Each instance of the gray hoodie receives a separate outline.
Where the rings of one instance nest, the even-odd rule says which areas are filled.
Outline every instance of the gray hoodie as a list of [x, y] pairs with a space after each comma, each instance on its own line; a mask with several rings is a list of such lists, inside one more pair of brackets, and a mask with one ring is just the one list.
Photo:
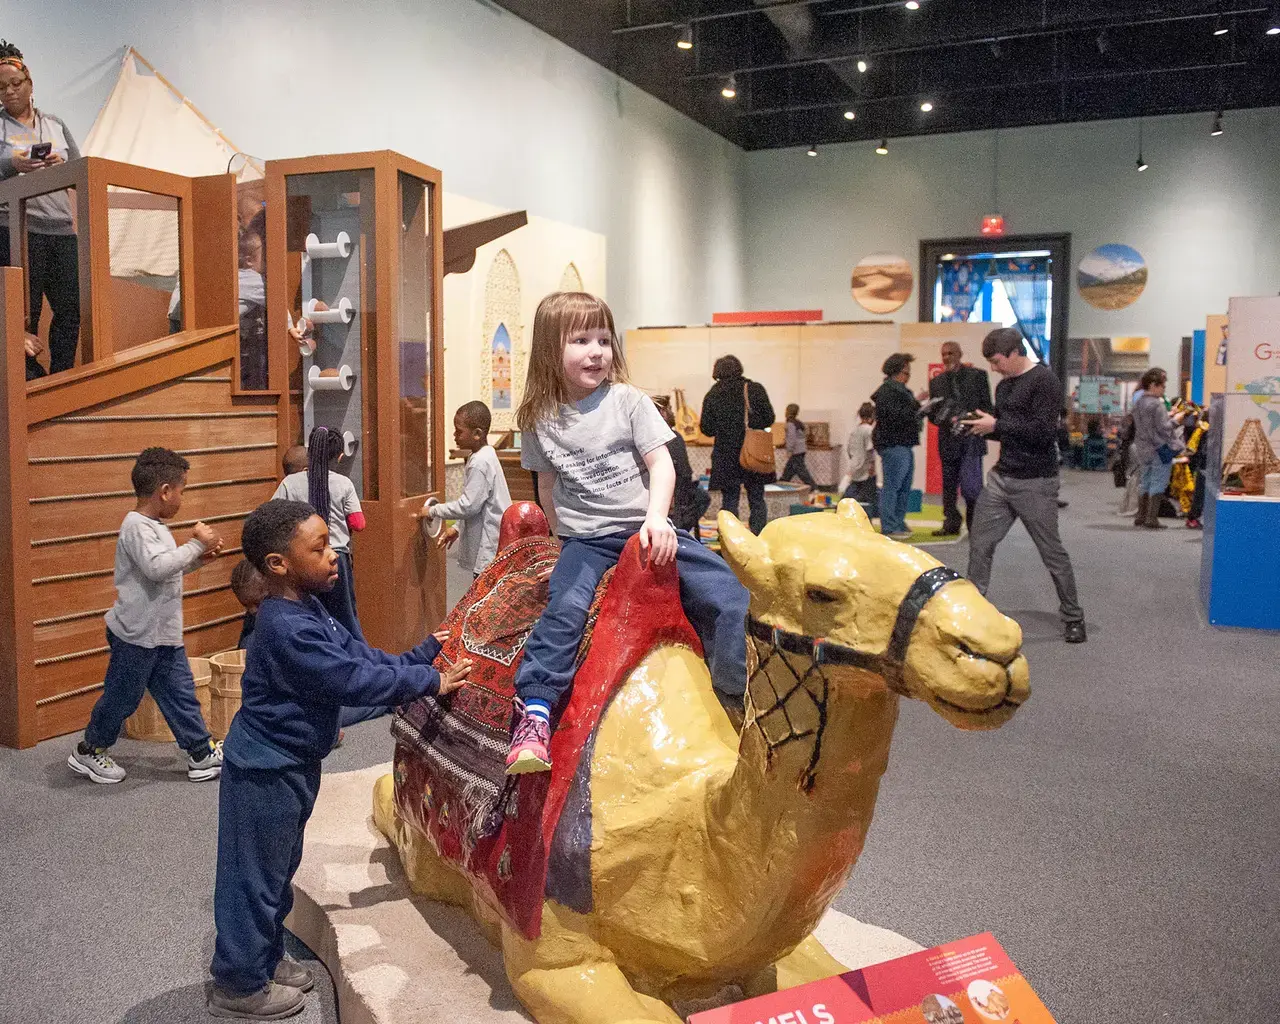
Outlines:
[[[0, 180], [6, 180], [16, 175], [13, 165], [13, 155], [26, 156], [33, 145], [40, 142], [52, 142], [53, 151], [68, 161], [79, 159], [81, 154], [75, 141], [62, 119], [35, 109], [35, 127], [28, 127], [0, 108]], [[27, 230], [37, 234], [70, 235], [75, 233], [70, 194], [67, 189], [33, 198], [27, 202]], [[0, 206], [0, 226], [8, 227], [8, 206]]]

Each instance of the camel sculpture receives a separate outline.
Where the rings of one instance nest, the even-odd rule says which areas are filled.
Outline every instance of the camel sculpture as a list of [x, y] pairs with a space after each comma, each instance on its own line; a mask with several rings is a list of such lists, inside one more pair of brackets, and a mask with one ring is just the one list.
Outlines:
[[550, 897], [542, 903], [538, 935], [530, 937], [503, 917], [489, 890], [439, 855], [431, 840], [398, 810], [393, 777], [380, 778], [374, 793], [374, 821], [396, 846], [415, 892], [469, 909], [489, 939], [501, 948], [514, 993], [540, 1024], [679, 1024], [674, 1009], [737, 987], [747, 997], [844, 972], [812, 935], [864, 847], [902, 696], [923, 700], [960, 729], [989, 729], [1003, 724], [1030, 694], [1019, 626], [998, 612], [976, 589], [924, 552], [876, 534], [858, 503], [844, 499], [836, 510], [773, 521], [757, 538], [728, 512], [718, 516], [724, 556], [752, 595], [748, 625], [751, 678], [740, 730], [718, 701], [702, 658], [686, 644], [659, 645], [630, 670], [604, 710], [584, 755], [590, 761], [590, 911], [579, 912]]

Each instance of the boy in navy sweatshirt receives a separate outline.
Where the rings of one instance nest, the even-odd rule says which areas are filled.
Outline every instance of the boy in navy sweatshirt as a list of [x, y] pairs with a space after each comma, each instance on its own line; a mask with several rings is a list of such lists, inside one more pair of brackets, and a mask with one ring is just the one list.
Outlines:
[[465, 660], [441, 675], [431, 665], [441, 647], [437, 636], [401, 656], [384, 653], [354, 638], [328, 614], [315, 595], [332, 587], [338, 579], [337, 556], [330, 545], [327, 524], [308, 503], [271, 499], [246, 519], [242, 533], [243, 553], [264, 577], [268, 596], [260, 606], [242, 680], [242, 702], [224, 744], [214, 905], [217, 934], [208, 1007], [213, 1016], [274, 1020], [298, 1012], [314, 981], [307, 970], [283, 956], [283, 923], [292, 905], [291, 880], [301, 860], [304, 830], [318, 793], [322, 760], [337, 739], [340, 708], [345, 705], [397, 705], [424, 695], [450, 693], [460, 687], [472, 664]]

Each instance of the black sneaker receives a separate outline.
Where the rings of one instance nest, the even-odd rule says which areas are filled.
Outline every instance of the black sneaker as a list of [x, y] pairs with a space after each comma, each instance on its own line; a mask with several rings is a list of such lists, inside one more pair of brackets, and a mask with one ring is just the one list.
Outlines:
[[1083, 643], [1087, 641], [1086, 627], [1084, 621], [1074, 621], [1066, 623], [1064, 630], [1064, 638], [1065, 642], [1073, 644]]

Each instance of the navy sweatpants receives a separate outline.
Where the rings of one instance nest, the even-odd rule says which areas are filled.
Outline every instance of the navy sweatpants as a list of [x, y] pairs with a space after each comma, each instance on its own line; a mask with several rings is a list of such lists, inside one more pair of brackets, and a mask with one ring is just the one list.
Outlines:
[[216, 940], [211, 972], [216, 983], [229, 994], [242, 995], [257, 991], [270, 981], [283, 955], [283, 922], [293, 906], [292, 880], [302, 857], [304, 831], [318, 794], [321, 771], [319, 762], [302, 767], [286, 769], [247, 769], [225, 762], [220, 782], [217, 860], [214, 906]]
[[179, 746], [189, 752], [206, 748], [210, 738], [195, 692], [195, 686], [184, 646], [143, 647], [126, 642], [107, 629], [106, 636], [111, 653], [105, 677], [103, 693], [95, 704], [85, 734], [85, 744], [95, 748], [108, 748], [116, 742], [125, 720], [137, 710], [145, 691], [151, 692]]
[[[573, 683], [575, 659], [597, 585], [607, 569], [616, 564], [627, 541], [636, 530], [594, 538], [566, 538], [549, 582], [549, 601], [527, 641], [515, 685], [521, 699], [542, 699], [554, 708]], [[746, 686], [745, 622], [750, 597], [726, 562], [684, 531], [677, 531], [678, 544], [677, 559], [681, 603], [707, 654], [713, 685], [726, 695], [741, 696]]]

